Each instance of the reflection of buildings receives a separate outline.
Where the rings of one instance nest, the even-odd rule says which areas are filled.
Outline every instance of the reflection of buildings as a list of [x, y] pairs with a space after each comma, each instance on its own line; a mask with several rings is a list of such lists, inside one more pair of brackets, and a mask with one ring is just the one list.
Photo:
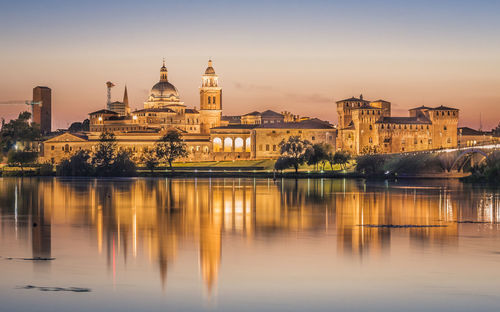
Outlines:
[[[0, 227], [3, 233], [16, 229], [18, 237], [32, 242], [33, 257], [57, 256], [51, 254], [51, 224], [87, 225], [98, 251], [106, 255], [110, 271], [116, 274], [116, 267], [129, 257], [145, 257], [156, 263], [162, 285], [167, 285], [169, 269], [183, 251], [182, 245], [195, 243], [198, 253], [200, 274], [210, 294], [216, 289], [224, 248], [224, 236], [238, 236], [251, 240], [257, 237], [261, 240], [278, 240], [288, 234], [294, 238], [303, 234], [312, 235], [336, 234], [338, 249], [347, 254], [361, 255], [383, 253], [396, 237], [425, 246], [446, 241], [455, 242], [459, 229], [455, 220], [500, 221], [500, 206], [497, 195], [488, 191], [472, 196], [470, 190], [463, 189], [458, 193], [451, 193], [446, 186], [429, 187], [429, 181], [426, 187], [397, 185], [367, 184], [352, 180], [284, 180], [280, 181], [244, 179], [180, 180], [151, 179], [125, 180], [49, 180], [6, 180], [0, 183], [0, 200], [6, 204], [0, 207], [0, 215], [31, 216], [29, 222], [16, 219], [0, 218]], [[447, 227], [394, 229], [361, 227], [362, 224], [429, 225], [445, 225]], [[32, 221], [38, 224], [32, 229]], [[451, 190], [458, 185], [450, 185]]]

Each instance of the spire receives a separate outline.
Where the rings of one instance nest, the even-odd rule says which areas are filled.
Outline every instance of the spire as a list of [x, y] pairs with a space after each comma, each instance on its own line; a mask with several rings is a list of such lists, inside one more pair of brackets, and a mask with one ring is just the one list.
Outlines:
[[208, 67], [212, 67], [212, 61], [210, 58], [208, 61]]
[[127, 86], [125, 85], [123, 100], [123, 102], [125, 105], [125, 107], [129, 107], [128, 95], [127, 90]]
[[165, 58], [163, 58], [163, 64], [160, 70], [160, 82], [167, 82], [168, 80], [167, 76], [168, 74], [167, 67], [166, 69], [165, 62]]

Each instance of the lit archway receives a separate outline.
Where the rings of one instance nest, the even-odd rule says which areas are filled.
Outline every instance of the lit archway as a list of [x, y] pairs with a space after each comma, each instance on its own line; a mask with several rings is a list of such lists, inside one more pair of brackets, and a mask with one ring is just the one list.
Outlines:
[[213, 150], [214, 152], [218, 152], [222, 151], [222, 142], [221, 138], [216, 137], [216, 138], [213, 139]]
[[228, 138], [230, 137], [224, 139], [224, 152], [231, 152], [232, 150], [233, 142], [232, 138]]
[[234, 140], [235, 153], [236, 152], [243, 152], [243, 144], [244, 142], [242, 138], [239, 137]]
[[245, 152], [251, 152], [251, 139], [249, 136], [246, 140], [245, 145]]

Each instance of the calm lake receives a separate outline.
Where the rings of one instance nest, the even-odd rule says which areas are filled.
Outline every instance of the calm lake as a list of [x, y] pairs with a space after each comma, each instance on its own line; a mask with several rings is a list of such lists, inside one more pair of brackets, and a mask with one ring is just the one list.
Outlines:
[[463, 184], [457, 181], [421, 180], [391, 182], [337, 179], [333, 180], [209, 179], [72, 179], [2, 178], [0, 185], [0, 311], [309, 311], [500, 311], [500, 190]]

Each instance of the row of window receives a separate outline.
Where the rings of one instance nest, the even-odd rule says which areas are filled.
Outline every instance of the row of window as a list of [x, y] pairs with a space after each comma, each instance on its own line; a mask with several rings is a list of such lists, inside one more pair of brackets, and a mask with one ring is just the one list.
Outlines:
[[[397, 127], [394, 123], [394, 125], [392, 125], [392, 129], [397, 129], [395, 128], [401, 129], [405, 129], [410, 128], [408, 129], [413, 129], [413, 125], [410, 124], [408, 127], [406, 124], [402, 126], [400, 123]], [[383, 129], [391, 129], [391, 125], [389, 124], [386, 125], [382, 124], [381, 124], [380, 128]], [[418, 130], [420, 126], [416, 125], [415, 125], [415, 130]], [[420, 128], [422, 130], [424, 130], [424, 125], [421, 125]], [[426, 129], [429, 130], [429, 125], [428, 126], [427, 124]], [[370, 126], [370, 131], [372, 128], [370, 124]], [[445, 129], [446, 131], [446, 127], [445, 125]]]
[[[208, 104], [217, 104], [216, 103], [216, 97], [214, 96], [208, 96]], [[212, 103], [211, 103], [211, 99], [212, 99]]]

